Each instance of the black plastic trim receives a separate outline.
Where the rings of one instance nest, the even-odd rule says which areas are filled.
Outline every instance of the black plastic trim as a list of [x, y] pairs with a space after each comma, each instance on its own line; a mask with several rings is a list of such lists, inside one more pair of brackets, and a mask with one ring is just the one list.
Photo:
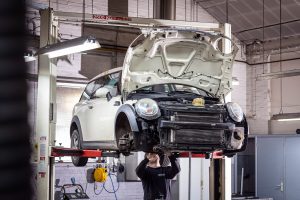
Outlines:
[[129, 121], [130, 126], [131, 130], [131, 131], [135, 132], [139, 132], [138, 124], [137, 123], [136, 118], [137, 118], [135, 114], [135, 110], [134, 110], [133, 106], [132, 106], [128, 104], [125, 104], [121, 106], [118, 110], [116, 114], [115, 123], [116, 126], [117, 119], [120, 114], [123, 113], [126, 115]]
[[235, 124], [231, 123], [214, 123], [196, 122], [179, 122], [173, 121], [161, 120], [160, 124], [160, 128], [164, 128], [179, 129], [200, 129], [219, 130], [232, 130], [235, 128]]
[[[77, 116], [73, 116], [71, 123], [72, 126], [73, 122], [74, 123], [76, 124], [80, 139], [81, 144], [83, 144], [83, 139], [81, 127], [79, 119]], [[72, 127], [71, 125], [70, 127], [70, 136], [71, 138], [72, 131], [71, 127]]]

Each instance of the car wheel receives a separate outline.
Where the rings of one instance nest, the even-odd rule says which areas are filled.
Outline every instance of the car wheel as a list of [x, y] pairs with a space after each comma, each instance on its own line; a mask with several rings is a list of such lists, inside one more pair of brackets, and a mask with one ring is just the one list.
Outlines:
[[[71, 148], [78, 149], [82, 149], [81, 142], [79, 135], [78, 130], [74, 129], [76, 130], [73, 130], [71, 137]], [[84, 157], [72, 156], [71, 158], [72, 160], [72, 164], [73, 162], [74, 166], [85, 166], [88, 160], [88, 158]]]
[[131, 132], [128, 128], [124, 127], [120, 127], [117, 131], [117, 145], [120, 152], [125, 156], [129, 156], [132, 144], [133, 139], [132, 136]]

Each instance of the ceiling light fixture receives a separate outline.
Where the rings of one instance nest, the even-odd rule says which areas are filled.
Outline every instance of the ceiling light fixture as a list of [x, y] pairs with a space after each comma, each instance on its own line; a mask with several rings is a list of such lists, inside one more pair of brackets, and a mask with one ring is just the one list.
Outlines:
[[99, 43], [94, 37], [88, 36], [84, 36], [78, 38], [50, 45], [48, 45], [39, 49], [36, 55], [48, 55], [49, 58], [54, 58], [62, 56], [71, 54], [90, 50], [99, 48], [101, 47]]
[[239, 81], [237, 77], [232, 77], [232, 85], [237, 86], [239, 85]]
[[83, 89], [85, 88], [87, 84], [81, 83], [75, 83], [61, 82], [57, 82], [57, 87], [70, 88]]
[[24, 55], [25, 62], [29, 62], [37, 60], [37, 58], [38, 57], [34, 56], [33, 52], [29, 51], [31, 52], [26, 52]]
[[284, 121], [293, 121], [300, 120], [300, 113], [284, 113], [280, 114], [276, 114], [272, 116], [271, 120]]
[[296, 76], [300, 76], [300, 70], [298, 69], [292, 69], [294, 70], [290, 70], [275, 72], [259, 74], [256, 79], [259, 80], [267, 80], [280, 78]]

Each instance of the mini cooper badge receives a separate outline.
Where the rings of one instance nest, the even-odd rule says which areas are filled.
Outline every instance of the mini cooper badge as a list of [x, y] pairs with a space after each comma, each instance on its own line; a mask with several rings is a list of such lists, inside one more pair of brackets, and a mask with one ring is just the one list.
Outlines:
[[205, 103], [205, 100], [202, 98], [195, 98], [194, 100], [193, 98], [192, 105], [198, 107], [203, 107]]

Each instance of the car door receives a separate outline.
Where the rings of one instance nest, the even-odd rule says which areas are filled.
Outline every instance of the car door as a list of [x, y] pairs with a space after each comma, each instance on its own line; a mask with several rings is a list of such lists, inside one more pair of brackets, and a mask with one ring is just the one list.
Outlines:
[[87, 120], [88, 112], [89, 108], [88, 108], [90, 103], [91, 103], [90, 97], [92, 93], [95, 86], [95, 81], [91, 81], [93, 82], [88, 83], [81, 97], [79, 102], [74, 106], [73, 111], [73, 115], [75, 115], [79, 118], [81, 131], [82, 133], [83, 141], [85, 141], [90, 140], [87, 127]]
[[121, 102], [121, 97], [118, 91], [117, 86], [118, 81], [119, 77], [119, 72], [111, 74], [101, 77], [96, 80], [96, 85], [94, 93], [100, 88], [104, 87], [108, 88], [112, 97], [111, 99], [106, 98], [108, 97], [95, 98], [93, 93], [90, 101], [88, 105], [87, 116], [86, 123], [87, 121], [87, 128], [90, 141], [113, 142], [115, 138], [114, 129], [116, 112], [120, 106]]

